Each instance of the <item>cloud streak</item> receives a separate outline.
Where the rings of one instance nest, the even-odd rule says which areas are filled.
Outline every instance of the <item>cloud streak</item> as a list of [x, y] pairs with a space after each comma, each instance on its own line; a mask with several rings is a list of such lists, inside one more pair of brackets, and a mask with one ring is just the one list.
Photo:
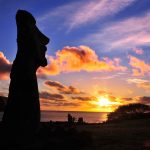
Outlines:
[[[58, 107], [61, 108], [62, 105], [64, 109], [65, 107], [69, 108], [72, 107], [76, 107], [80, 106], [80, 104], [75, 102], [71, 102], [61, 101], [55, 101], [43, 100], [42, 98], [41, 103], [41, 109], [45, 108], [46, 107], [47, 107], [46, 110], [51, 110], [49, 109], [53, 110], [54, 109], [55, 110], [56, 110], [56, 106], [58, 106], [57, 108], [58, 111]], [[52, 109], [50, 108], [54, 108]]]
[[133, 78], [131, 79], [127, 79], [127, 82], [131, 84], [135, 84], [138, 88], [146, 89], [150, 89], [150, 81], [148, 80], [141, 79]]
[[66, 86], [57, 81], [53, 81], [49, 80], [47, 82], [46, 80], [44, 84], [48, 86], [49, 87], [53, 87], [57, 89], [60, 93], [65, 94], [81, 94], [82, 92], [78, 89], [72, 86]]
[[56, 101], [57, 100], [61, 101], [64, 100], [64, 96], [60, 94], [53, 94], [49, 92], [45, 91], [41, 91], [43, 92], [40, 92], [40, 98], [43, 99], [52, 100]]
[[87, 4], [82, 4], [74, 13], [69, 20], [69, 24], [70, 28], [74, 28], [84, 24], [90, 23], [95, 21], [100, 20], [107, 16], [111, 16], [126, 8], [128, 6], [132, 4], [135, 0], [124, 0], [120, 1], [116, 0], [106, 0], [104, 1], [92, 0], [86, 3]]
[[51, 10], [38, 18], [39, 21], [48, 20], [49, 20], [53, 17], [57, 17], [64, 18], [65, 22], [65, 23], [69, 29], [71, 29], [82, 26], [82, 25], [89, 24], [96, 21], [101, 20], [106, 17], [115, 15], [116, 14], [127, 7], [137, 0], [120, 0], [122, 1], [114, 0], [102, 0], [104, 1], [98, 0], [89, 0], [87, 1], [73, 2], [69, 4], [63, 5], [58, 7], [54, 10]]
[[85, 101], [89, 101], [96, 100], [96, 97], [92, 96], [73, 96], [72, 99], [74, 100]]
[[[89, 34], [85, 39], [84, 37], [83, 41], [91, 42], [91, 39], [93, 39], [92, 42], [97, 45], [102, 47], [103, 49], [107, 51], [125, 49], [131, 49], [140, 46], [146, 45], [150, 45], [150, 32], [149, 28], [150, 24], [150, 14], [149, 12], [141, 16], [135, 17], [131, 17], [126, 19], [120, 20], [122, 21], [113, 22], [103, 28], [95, 32], [97, 33]], [[108, 40], [103, 40], [106, 39]]]

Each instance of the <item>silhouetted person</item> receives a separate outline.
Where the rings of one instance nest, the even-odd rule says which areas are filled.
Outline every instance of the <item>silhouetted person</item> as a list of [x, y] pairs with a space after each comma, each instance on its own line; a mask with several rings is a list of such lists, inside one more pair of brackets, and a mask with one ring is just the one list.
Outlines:
[[68, 123], [71, 124], [72, 122], [72, 118], [71, 114], [68, 114]]
[[10, 82], [8, 100], [4, 113], [2, 121], [7, 132], [12, 133], [16, 133], [16, 135], [23, 135], [29, 133], [33, 134], [37, 132], [39, 127], [40, 121], [40, 110], [39, 95], [37, 81], [36, 72], [39, 66], [43, 67], [47, 65], [47, 61], [45, 57], [45, 53], [47, 49], [45, 45], [49, 44], [49, 39], [45, 35], [40, 32], [36, 26], [36, 21], [32, 15], [28, 12], [24, 10], [18, 10], [16, 15], [17, 33], [17, 43], [18, 47], [17, 54], [12, 66], [10, 77], [11, 81]]
[[75, 122], [75, 117], [74, 117], [70, 114], [69, 113], [67, 117], [68, 119], [68, 124], [71, 125]]
[[79, 124], [83, 124], [84, 122], [83, 117], [79, 117], [78, 120], [77, 124], [78, 123]]

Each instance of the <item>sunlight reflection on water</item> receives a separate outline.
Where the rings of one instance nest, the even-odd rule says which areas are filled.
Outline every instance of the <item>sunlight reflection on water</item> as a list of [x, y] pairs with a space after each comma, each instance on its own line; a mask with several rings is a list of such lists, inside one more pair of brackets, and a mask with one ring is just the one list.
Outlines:
[[[72, 115], [72, 116], [76, 118], [76, 122], [77, 121], [79, 117], [83, 117], [84, 121], [90, 123], [99, 123], [105, 121], [106, 121], [107, 117], [107, 114], [109, 113], [105, 112], [78, 112], [62, 111], [41, 111], [41, 121], [46, 122], [51, 120], [54, 121], [67, 121], [67, 117], [68, 113]], [[4, 112], [0, 112], [0, 120], [2, 119], [3, 113]]]
[[99, 123], [105, 121], [106, 121], [107, 117], [107, 114], [109, 113], [103, 112], [75, 112], [59, 111], [42, 111], [41, 116], [41, 121], [51, 121], [49, 120], [56, 121], [67, 121], [67, 117], [68, 113], [72, 115], [72, 116], [76, 118], [76, 122], [77, 121], [79, 117], [83, 117], [84, 121], [90, 123]]

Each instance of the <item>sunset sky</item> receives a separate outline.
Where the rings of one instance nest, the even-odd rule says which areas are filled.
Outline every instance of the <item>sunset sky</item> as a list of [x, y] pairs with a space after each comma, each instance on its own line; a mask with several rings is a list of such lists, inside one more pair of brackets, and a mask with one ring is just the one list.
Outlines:
[[102, 112], [112, 111], [120, 105], [138, 102], [146, 104], [150, 104], [150, 0], [19, 0], [0, 0], [0, 84], [0, 95], [8, 96], [9, 78], [9, 74], [11, 69], [11, 65], [15, 57], [17, 51], [15, 14], [18, 9], [23, 9], [31, 12], [37, 21], [37, 25], [42, 32], [49, 37], [51, 41], [48, 45], [47, 58], [49, 63], [46, 68], [40, 68], [37, 72], [40, 96], [41, 108], [43, 110], [61, 110], [84, 111], [98, 111]]

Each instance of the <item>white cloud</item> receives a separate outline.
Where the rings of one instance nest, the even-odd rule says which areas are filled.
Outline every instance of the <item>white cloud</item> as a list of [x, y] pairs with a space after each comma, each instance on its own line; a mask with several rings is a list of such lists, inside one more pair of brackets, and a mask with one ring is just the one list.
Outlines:
[[134, 83], [138, 84], [145, 83], [149, 83], [150, 81], [148, 80], [136, 78], [130, 78], [126, 80], [128, 81], [126, 82], [130, 83]]
[[51, 21], [50, 19], [53, 17], [55, 17], [55, 22], [58, 16], [59, 17], [68, 17], [68, 14], [69, 16], [72, 12], [73, 14], [74, 8], [75, 7], [79, 8], [78, 7], [80, 6], [80, 2], [77, 2], [73, 3], [70, 4], [69, 2], [69, 4], [61, 5], [48, 11], [42, 15], [37, 18], [37, 19], [39, 22], [46, 21]]
[[[129, 84], [135, 84], [138, 88], [142, 88], [142, 89], [149, 90], [150, 89], [150, 81], [149, 80], [145, 80], [145, 79], [131, 78], [131, 79], [127, 79], [127, 81]], [[146, 91], [147, 92], [147, 91]], [[149, 92], [149, 91], [148, 92]]]

